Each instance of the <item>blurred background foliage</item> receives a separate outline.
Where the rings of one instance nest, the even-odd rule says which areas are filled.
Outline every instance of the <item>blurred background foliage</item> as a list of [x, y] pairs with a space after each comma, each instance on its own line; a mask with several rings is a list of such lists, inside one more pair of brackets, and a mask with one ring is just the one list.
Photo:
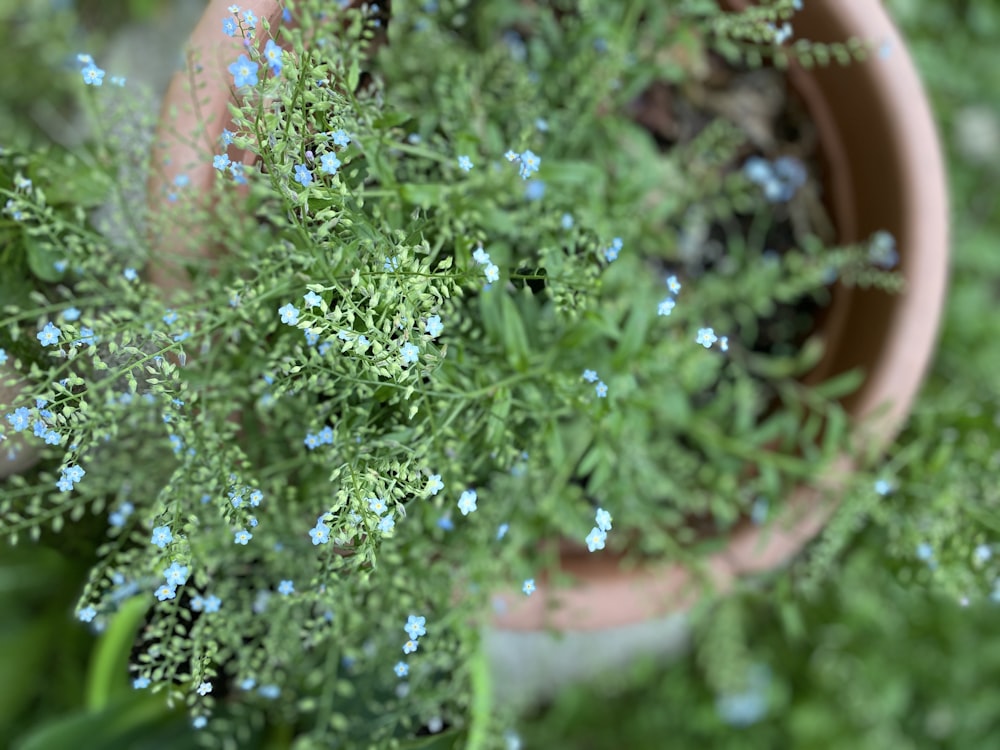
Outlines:
[[[934, 569], [902, 556], [892, 523], [862, 528], [826, 579], [802, 592], [799, 567], [781, 572], [702, 612], [694, 650], [673, 664], [643, 664], [566, 692], [520, 724], [523, 747], [584, 750], [607, 748], [829, 748], [876, 749], [1000, 747], [1000, 639], [995, 638], [1000, 605], [980, 591], [966, 603], [936, 584]], [[899, 518], [926, 513], [928, 501], [936, 512], [969, 514], [995, 500], [1000, 442], [1000, 317], [994, 314], [1000, 295], [1000, 71], [996, 62], [1000, 28], [999, 0], [886, 0], [905, 34], [931, 95], [948, 157], [953, 211], [953, 276], [939, 353], [911, 423], [899, 444], [910, 466], [937, 466], [924, 492], [899, 492], [884, 500]], [[124, 617], [96, 638], [71, 615], [88, 566], [88, 551], [74, 544], [71, 530], [35, 546], [0, 549], [0, 736], [20, 749], [191, 747], [194, 743], [185, 715], [168, 711], [156, 697], [135, 692], [115, 664], [122, 652], [114, 643], [133, 634], [139, 619]], [[77, 115], [71, 106], [76, 52], [103, 53], [126, 26], [159, 31], [166, 3], [151, 0], [105, 3], [94, 0], [0, 0], [0, 43], [6, 61], [0, 80], [0, 146], [72, 145]], [[704, 656], [721, 654], [747, 672], [744, 688], [720, 694]], [[281, 746], [280, 735], [260, 739], [262, 746]], [[969, 538], [958, 545], [963, 551], [984, 540]]]

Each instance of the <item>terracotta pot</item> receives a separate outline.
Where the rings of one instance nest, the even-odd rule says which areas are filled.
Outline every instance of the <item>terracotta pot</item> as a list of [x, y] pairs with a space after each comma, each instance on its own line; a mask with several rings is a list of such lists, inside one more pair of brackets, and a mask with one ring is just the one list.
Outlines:
[[[863, 63], [812, 70], [792, 69], [790, 79], [812, 113], [829, 170], [828, 199], [842, 241], [860, 240], [881, 229], [895, 235], [906, 291], [896, 295], [857, 289], [839, 295], [836, 309], [826, 325], [827, 355], [821, 366], [824, 376], [859, 367], [867, 373], [863, 386], [846, 400], [858, 446], [878, 449], [888, 444], [904, 423], [933, 352], [947, 278], [948, 220], [944, 169], [930, 108], [902, 40], [878, 0], [810, 0], [792, 20], [796, 35], [825, 43], [858, 37], [890, 50]], [[577, 580], [571, 588], [555, 589], [540, 579], [534, 596], [511, 599], [487, 633], [487, 644], [494, 654], [498, 671], [524, 685], [525, 670], [534, 667], [548, 683], [600, 668], [600, 658], [560, 674], [559, 654], [602, 654], [605, 662], [639, 651], [671, 650], [683, 637], [683, 613], [704, 594], [704, 579], [678, 565], [652, 565], [626, 571], [608, 553], [564, 557], [561, 567]], [[166, 145], [171, 157], [162, 179], [166, 180], [185, 169], [195, 189], [206, 190], [215, 178], [210, 156], [227, 124], [231, 91], [226, 67], [240, 47], [221, 35], [220, 25], [229, 0], [212, 0], [191, 41], [204, 66], [194, 77], [204, 85], [200, 110], [190, 108], [189, 81], [180, 73], [169, 90], [162, 112], [180, 115], [168, 130], [164, 124], [157, 140]], [[715, 592], [727, 589], [740, 576], [773, 569], [787, 563], [821, 530], [835, 507], [834, 493], [804, 487], [782, 503], [779, 516], [765, 527], [745, 524], [731, 536], [725, 550], [707, 559], [704, 570]], [[246, 4], [259, 16], [277, 24], [281, 11], [276, 1]], [[837, 478], [852, 469], [849, 458], [841, 458], [821, 486], [836, 489]], [[199, 132], [204, 149], [183, 144], [177, 134]], [[611, 646], [610, 634], [625, 636], [622, 649]], [[559, 642], [544, 633], [547, 629], [564, 633]], [[154, 273], [165, 274], [171, 267], [163, 263]], [[229, 150], [233, 160], [244, 156]]]

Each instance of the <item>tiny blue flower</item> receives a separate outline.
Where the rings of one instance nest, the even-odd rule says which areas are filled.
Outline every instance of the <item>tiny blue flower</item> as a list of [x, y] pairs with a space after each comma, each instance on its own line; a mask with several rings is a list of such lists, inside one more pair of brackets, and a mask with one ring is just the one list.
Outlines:
[[540, 166], [540, 158], [531, 151], [527, 150], [519, 155], [520, 162], [519, 175], [525, 180], [533, 173], [537, 172]]
[[303, 164], [298, 164], [294, 166], [294, 180], [307, 187], [313, 182], [313, 177], [307, 166]]
[[275, 44], [274, 39], [269, 39], [264, 50], [264, 56], [275, 75], [279, 75], [283, 67], [282, 56], [282, 49], [279, 45]]
[[925, 561], [933, 558], [933, 547], [928, 543], [922, 542], [917, 545], [916, 553], [918, 558]]
[[892, 485], [887, 479], [879, 479], [875, 482], [874, 487], [876, 493], [882, 496], [888, 495], [893, 490]]
[[594, 383], [598, 381], [598, 375], [595, 370], [585, 369], [581, 377], [586, 381], [590, 383]]
[[234, 142], [235, 134], [231, 131], [227, 129], [223, 129], [221, 136], [221, 143], [226, 146], [230, 145]]
[[439, 491], [444, 488], [444, 484], [441, 480], [441, 477], [438, 473], [430, 477], [426, 486], [425, 491], [432, 495], [437, 495]]
[[418, 641], [411, 639], [404, 643], [402, 650], [403, 650], [404, 654], [409, 654], [417, 651], [418, 647]]
[[574, 220], [573, 216], [569, 213], [564, 213], [561, 218], [561, 227], [565, 230], [571, 229], [574, 225]]
[[670, 275], [666, 280], [667, 287], [671, 294], [676, 295], [680, 292], [682, 287], [680, 283], [675, 275]]
[[477, 264], [482, 265], [487, 265], [491, 263], [490, 257], [488, 253], [481, 247], [474, 251], [473, 255], [473, 259]]
[[422, 616], [409, 615], [405, 626], [404, 630], [411, 638], [415, 640], [426, 634], [426, 618]]
[[213, 160], [213, 167], [219, 171], [224, 171], [231, 165], [231, 161], [227, 154], [222, 154], [214, 155]]
[[42, 330], [36, 334], [37, 338], [42, 345], [43, 346], [49, 346], [57, 343], [60, 335], [61, 335], [61, 330], [49, 321]]
[[8, 360], [8, 356], [4, 348], [0, 348], [0, 365], [6, 364]]
[[696, 342], [707, 349], [712, 347], [712, 346], [718, 339], [713, 329], [709, 327], [707, 328], [699, 328], [696, 338]]
[[202, 729], [207, 725], [208, 721], [205, 716], [196, 716], [192, 721], [192, 726], [196, 729]]
[[412, 364], [417, 362], [419, 358], [419, 349], [415, 344], [408, 342], [401, 346], [401, 356], [404, 364]]
[[80, 310], [75, 307], [70, 307], [63, 311], [62, 316], [64, 320], [72, 322], [78, 320], [81, 314]]
[[303, 298], [307, 307], [311, 308], [314, 307], [320, 307], [323, 301], [321, 297], [313, 291], [309, 291]]
[[335, 154], [331, 153], [325, 153], [320, 158], [320, 168], [323, 173], [332, 175], [337, 173], [342, 164]]
[[169, 526], [163, 525], [165, 526], [155, 527], [152, 532], [151, 542], [161, 549], [165, 548], [173, 539]]
[[485, 267], [484, 272], [485, 276], [488, 283], [496, 283], [499, 279], [499, 269], [495, 264], [490, 263]]
[[258, 690], [258, 693], [263, 697], [270, 699], [277, 699], [280, 695], [280, 687], [276, 685], [270, 684], [261, 686]]
[[137, 271], [133, 268], [126, 268], [123, 272], [124, 278], [129, 281], [135, 281], [137, 278]]
[[317, 522], [316, 526], [309, 531], [309, 535], [312, 540], [313, 545], [317, 546], [321, 544], [325, 544], [329, 542], [330, 536], [330, 529], [324, 524]]
[[298, 323], [299, 311], [295, 306], [288, 302], [287, 304], [279, 308], [278, 311], [280, 315], [281, 322], [288, 325], [294, 326]]
[[672, 297], [668, 297], [659, 303], [657, 310], [657, 316], [669, 316], [676, 305], [675, 301]]
[[258, 82], [257, 72], [259, 68], [258, 64], [250, 60], [245, 54], [241, 54], [237, 60], [228, 66], [228, 71], [233, 75], [234, 81], [234, 87], [239, 88], [245, 86], [255, 86]]
[[386, 534], [390, 533], [394, 530], [395, 522], [394, 517], [390, 515], [381, 518], [378, 523], [378, 528], [381, 533]]
[[133, 679], [133, 689], [143, 689], [147, 688], [150, 684], [149, 678], [144, 676], [140, 676]]
[[231, 17], [228, 17], [223, 20], [223, 31], [227, 36], [231, 37], [235, 36], [238, 26], [235, 20]]
[[470, 489], [470, 490], [463, 491], [457, 505], [463, 516], [465, 516], [477, 510], [477, 494], [475, 490]]
[[284, 596], [288, 596], [294, 592], [294, 586], [293, 581], [289, 580], [282, 580], [279, 584], [277, 591]]
[[437, 338], [443, 331], [443, 325], [440, 316], [434, 315], [428, 318], [425, 324], [425, 332], [433, 338]]
[[252, 690], [256, 685], [256, 679], [249, 677], [240, 682], [240, 688], [245, 691]]
[[458, 162], [459, 168], [466, 172], [472, 171], [473, 164], [469, 156], [463, 155], [458, 157]]
[[252, 30], [256, 28], [257, 18], [251, 10], [247, 10], [243, 12], [243, 19], [244, 23], [248, 29]]
[[597, 383], [595, 387], [595, 391], [598, 398], [606, 398], [608, 393], [608, 386], [602, 381]]
[[167, 584], [162, 584], [155, 592], [156, 598], [160, 601], [164, 601], [168, 599], [174, 599], [176, 594], [176, 588]]
[[607, 532], [594, 526], [585, 539], [589, 551], [592, 552], [599, 550], [604, 549], [607, 536]]
[[7, 414], [7, 420], [11, 425], [15, 432], [21, 432], [28, 428], [30, 424], [30, 412], [28, 408], [24, 407], [20, 407], [12, 413]]
[[343, 129], [339, 129], [331, 134], [331, 138], [334, 144], [343, 147], [349, 146], [350, 138]]
[[454, 524], [450, 516], [451, 515], [446, 514], [437, 520], [436, 525], [440, 528], [445, 531], [450, 531], [454, 530]]
[[603, 531], [610, 531], [612, 527], [612, 519], [611, 515], [608, 511], [598, 508], [595, 515], [595, 522], [598, 528]]
[[496, 538], [498, 541], [503, 539], [506, 535], [509, 529], [509, 524], [503, 522], [498, 528], [496, 534]]
[[986, 544], [981, 544], [976, 547], [974, 552], [976, 560], [981, 564], [989, 560], [992, 556], [992, 550], [990, 546]]
[[409, 666], [404, 662], [400, 661], [395, 665], [394, 670], [397, 676], [401, 678], [406, 676], [409, 671]]
[[213, 687], [211, 683], [206, 681], [199, 684], [197, 691], [199, 695], [204, 696], [211, 692], [212, 692]]
[[533, 578], [531, 579], [526, 579], [522, 586], [522, 590], [525, 595], [529, 596], [536, 590], [536, 586]]
[[91, 62], [80, 70], [83, 80], [86, 85], [92, 85], [96, 87], [101, 87], [105, 75], [105, 71], [99, 68], [92, 62]]
[[78, 612], [77, 616], [80, 621], [89, 623], [96, 617], [97, 613], [96, 609], [92, 606], [87, 606]]
[[164, 570], [164, 574], [167, 584], [174, 586], [183, 585], [186, 581], [188, 577], [188, 566], [183, 566], [174, 561], [168, 568]]
[[253, 537], [252, 534], [244, 529], [238, 529], [234, 534], [234, 543], [239, 545], [246, 546]]

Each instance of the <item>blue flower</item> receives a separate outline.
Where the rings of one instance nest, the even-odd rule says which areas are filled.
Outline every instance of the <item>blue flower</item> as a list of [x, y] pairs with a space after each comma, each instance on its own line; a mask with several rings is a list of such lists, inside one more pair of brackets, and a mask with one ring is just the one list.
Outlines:
[[137, 278], [137, 271], [133, 268], [126, 268], [123, 272], [124, 278], [129, 281], [135, 281]]
[[271, 699], [277, 699], [280, 695], [280, 686], [271, 684], [261, 686], [258, 690], [258, 693], [263, 697]]
[[61, 330], [51, 322], [48, 322], [42, 330], [35, 335], [43, 347], [44, 346], [49, 346], [57, 343], [60, 335], [61, 335]]
[[243, 12], [243, 20], [248, 29], [252, 30], [256, 28], [257, 22], [257, 18], [251, 10], [247, 10]]
[[696, 338], [696, 343], [701, 344], [706, 349], [710, 348], [718, 339], [713, 329], [709, 327], [707, 328], [699, 328]]
[[395, 524], [395, 519], [390, 515], [380, 519], [377, 526], [380, 532], [384, 534], [387, 534], [393, 531]]
[[233, 75], [235, 87], [239, 88], [245, 86], [255, 86], [258, 82], [257, 72], [259, 68], [258, 64], [250, 60], [245, 54], [241, 54], [237, 60], [228, 66], [228, 71]]
[[428, 318], [425, 324], [425, 332], [433, 338], [437, 338], [443, 331], [443, 325], [440, 316], [434, 315]]
[[482, 265], [487, 265], [491, 263], [490, 256], [481, 246], [474, 251], [473, 255], [473, 259], [477, 264]]
[[164, 574], [167, 584], [174, 586], [183, 585], [187, 580], [189, 570], [187, 566], [183, 566], [174, 561], [164, 572]]
[[313, 182], [313, 177], [307, 166], [303, 164], [298, 164], [294, 166], [294, 180], [307, 187]]
[[367, 499], [369, 509], [377, 515], [381, 516], [386, 512], [387, 508], [385, 501], [380, 498], [372, 497]]
[[223, 129], [221, 136], [221, 143], [226, 146], [231, 145], [234, 141], [235, 134], [231, 131], [227, 129]]
[[461, 495], [457, 505], [463, 516], [465, 516], [477, 510], [477, 494], [475, 490], [470, 489], [463, 492]]
[[598, 375], [595, 370], [585, 369], [582, 375], [583, 379], [590, 383], [594, 383], [598, 381]]
[[234, 543], [239, 545], [246, 546], [253, 537], [252, 534], [244, 529], [238, 529], [234, 534]]
[[330, 534], [329, 528], [324, 524], [320, 522], [317, 522], [316, 526], [309, 531], [309, 535], [312, 540], [313, 545], [325, 544], [329, 542]]
[[513, 162], [519, 159], [519, 154], [513, 150], [509, 150], [504, 154], [504, 158], [508, 160], [509, 162]]
[[525, 595], [530, 596], [536, 589], [535, 580], [532, 578], [525, 580], [522, 586], [522, 590]]
[[235, 36], [238, 26], [235, 20], [231, 17], [228, 17], [223, 20], [223, 31], [227, 36], [231, 37]]
[[133, 679], [133, 689], [143, 689], [147, 688], [150, 684], [149, 678], [144, 676], [140, 676]]
[[92, 606], [87, 606], [78, 612], [77, 616], [80, 621], [89, 623], [96, 617], [97, 613], [96, 609]]
[[30, 412], [28, 408], [24, 407], [19, 407], [14, 412], [7, 414], [7, 420], [11, 425], [15, 432], [21, 432], [28, 428], [30, 424]]
[[441, 477], [438, 473], [430, 477], [425, 488], [425, 491], [432, 495], [435, 495], [444, 488], [444, 484], [441, 480]]
[[602, 381], [597, 383], [595, 387], [595, 391], [598, 398], [606, 398], [608, 391], [608, 386]]
[[509, 524], [503, 522], [498, 528], [496, 534], [496, 538], [498, 541], [503, 539], [506, 535], [509, 529]]
[[81, 467], [74, 465], [66, 466], [62, 471], [62, 476], [72, 482], [75, 483], [80, 481], [87, 472]]
[[191, 598], [189, 605], [191, 610], [196, 612], [200, 612], [204, 610], [205, 600], [201, 595], [196, 595]]
[[332, 175], [337, 173], [342, 164], [335, 154], [331, 153], [325, 153], [320, 158], [320, 168], [323, 173]]
[[261, 503], [263, 499], [263, 493], [259, 489], [255, 489], [250, 493], [249, 498], [249, 502], [252, 507], [258, 507]]
[[925, 561], [933, 559], [933, 547], [928, 543], [922, 542], [917, 545], [916, 553], [918, 558]]
[[459, 168], [468, 173], [473, 168], [473, 164], [469, 156], [463, 155], [458, 157], [458, 162]]
[[231, 165], [231, 161], [227, 154], [222, 154], [214, 155], [213, 160], [213, 167], [219, 171], [224, 171]]
[[540, 158], [531, 151], [527, 150], [519, 155], [520, 163], [519, 173], [522, 178], [526, 180], [531, 174], [537, 172], [540, 166]]
[[78, 320], [81, 314], [80, 310], [75, 307], [70, 307], [63, 311], [62, 316], [64, 320], [72, 322]]
[[162, 584], [155, 592], [156, 598], [160, 601], [164, 601], [168, 599], [174, 599], [176, 594], [176, 587], [166, 584]]
[[496, 283], [499, 279], [499, 269], [495, 264], [489, 263], [484, 270], [484, 273], [488, 283]]
[[288, 325], [294, 326], [298, 323], [299, 311], [295, 306], [288, 302], [287, 304], [279, 308], [278, 311], [280, 315], [281, 322]]
[[657, 310], [657, 316], [669, 316], [676, 305], [675, 300], [671, 297], [667, 297], [659, 303]]
[[589, 551], [592, 552], [599, 550], [604, 549], [607, 535], [606, 531], [596, 527], [594, 527], [586, 537], [586, 543]]
[[6, 364], [8, 360], [8, 356], [4, 348], [0, 348], [0, 365]]
[[211, 683], [212, 682], [204, 681], [198, 685], [197, 691], [199, 695], [204, 696], [211, 692], [212, 692], [213, 687]]
[[409, 671], [409, 666], [404, 662], [400, 661], [395, 665], [394, 670], [397, 676], [401, 678], [407, 676]]
[[885, 479], [879, 479], [875, 482], [874, 487], [876, 493], [882, 496], [888, 495], [893, 490], [891, 483]]
[[165, 548], [173, 539], [169, 526], [165, 525], [159, 527], [155, 527], [152, 532], [151, 542], [161, 549]]
[[279, 45], [275, 44], [274, 39], [269, 39], [264, 50], [264, 57], [268, 62], [274, 74], [279, 75], [283, 67], [282, 56], [282, 49]]
[[404, 643], [402, 650], [403, 650], [404, 654], [409, 654], [417, 651], [418, 647], [418, 641], [411, 639]]
[[220, 610], [222, 602], [220, 598], [214, 595], [210, 595], [204, 599], [204, 610], [206, 614], [211, 613], [215, 613]]
[[92, 62], [91, 62], [80, 70], [83, 80], [86, 85], [92, 85], [96, 87], [101, 87], [105, 75], [105, 71], [99, 68]]
[[323, 301], [321, 297], [313, 291], [309, 291], [303, 298], [305, 303], [308, 308], [317, 307], [321, 306]]
[[611, 246], [604, 250], [604, 256], [608, 262], [612, 262], [618, 258], [623, 245], [622, 239], [617, 237], [613, 239]]
[[205, 716], [196, 716], [192, 721], [192, 726], [196, 729], [201, 729], [208, 725], [207, 724], [208, 720]]
[[253, 677], [248, 677], [241, 681], [240, 686], [241, 690], [247, 691], [252, 690], [256, 685], [256, 681]]
[[573, 216], [569, 213], [564, 213], [561, 218], [561, 227], [565, 230], [571, 229], [574, 225], [574, 220]]
[[341, 128], [330, 135], [334, 144], [345, 148], [350, 143], [350, 139], [346, 132]]
[[595, 522], [598, 528], [603, 531], [610, 531], [612, 527], [612, 519], [611, 515], [608, 511], [598, 508], [595, 515]]
[[415, 344], [408, 342], [401, 346], [401, 356], [404, 364], [412, 364], [417, 362], [419, 358], [419, 349]]
[[290, 594], [294, 593], [294, 585], [292, 580], [282, 580], [279, 584], [277, 589], [279, 593], [285, 596], [289, 596]]
[[332, 445], [334, 441], [334, 436], [332, 427], [326, 426], [319, 432], [318, 437], [320, 444]]
[[676, 295], [680, 292], [682, 287], [680, 283], [675, 275], [670, 275], [666, 280], [667, 287], [671, 294]]
[[422, 616], [409, 615], [405, 626], [404, 630], [411, 638], [415, 640], [426, 634], [426, 618]]
[[990, 546], [986, 544], [981, 544], [976, 547], [974, 552], [976, 560], [981, 564], [987, 562], [992, 556], [992, 550]]
[[535, 201], [540, 200], [544, 197], [546, 190], [546, 184], [543, 180], [533, 179], [526, 184], [524, 194], [526, 199], [530, 201]]

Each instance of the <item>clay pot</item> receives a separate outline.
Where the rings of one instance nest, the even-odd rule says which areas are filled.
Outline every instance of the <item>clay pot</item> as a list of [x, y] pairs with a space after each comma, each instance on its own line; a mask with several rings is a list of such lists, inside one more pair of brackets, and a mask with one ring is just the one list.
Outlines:
[[[945, 174], [933, 120], [919, 80], [901, 38], [878, 0], [810, 0], [792, 20], [796, 36], [824, 43], [858, 37], [889, 51], [862, 63], [811, 70], [791, 69], [791, 82], [806, 103], [816, 125], [829, 175], [827, 197], [842, 242], [861, 240], [882, 229], [895, 235], [906, 289], [899, 295], [860, 289], [839, 291], [835, 309], [824, 324], [827, 354], [820, 368], [825, 376], [860, 367], [867, 374], [862, 387], [845, 401], [858, 447], [884, 449], [904, 424], [932, 354], [943, 305], [947, 273], [948, 223]], [[510, 600], [487, 631], [487, 645], [501, 680], [525, 689], [533, 670], [540, 690], [641, 652], [671, 651], [684, 639], [684, 612], [705, 595], [705, 578], [682, 566], [653, 564], [626, 570], [610, 554], [564, 555], [560, 567], [576, 579], [572, 587], [555, 589], [540, 579], [535, 595]], [[232, 94], [226, 67], [240, 48], [222, 37], [220, 27], [229, 0], [212, 0], [191, 41], [203, 64], [195, 79], [204, 85], [200, 110], [190, 107], [189, 81], [179, 73], [166, 96], [159, 138], [171, 155], [163, 180], [185, 169], [195, 189], [206, 190], [215, 178], [210, 155], [229, 119], [228, 106]], [[725, 591], [741, 576], [774, 569], [790, 561], [822, 528], [835, 508], [837, 478], [851, 470], [851, 460], [844, 456], [817, 487], [803, 487], [782, 503], [779, 515], [767, 526], [743, 525], [731, 536], [724, 550], [706, 560], [702, 572], [715, 591]], [[281, 13], [277, 1], [246, 3], [259, 16], [277, 24]], [[186, 145], [187, 135], [196, 131], [204, 149]], [[563, 633], [559, 641], [546, 634], [553, 630]]]

